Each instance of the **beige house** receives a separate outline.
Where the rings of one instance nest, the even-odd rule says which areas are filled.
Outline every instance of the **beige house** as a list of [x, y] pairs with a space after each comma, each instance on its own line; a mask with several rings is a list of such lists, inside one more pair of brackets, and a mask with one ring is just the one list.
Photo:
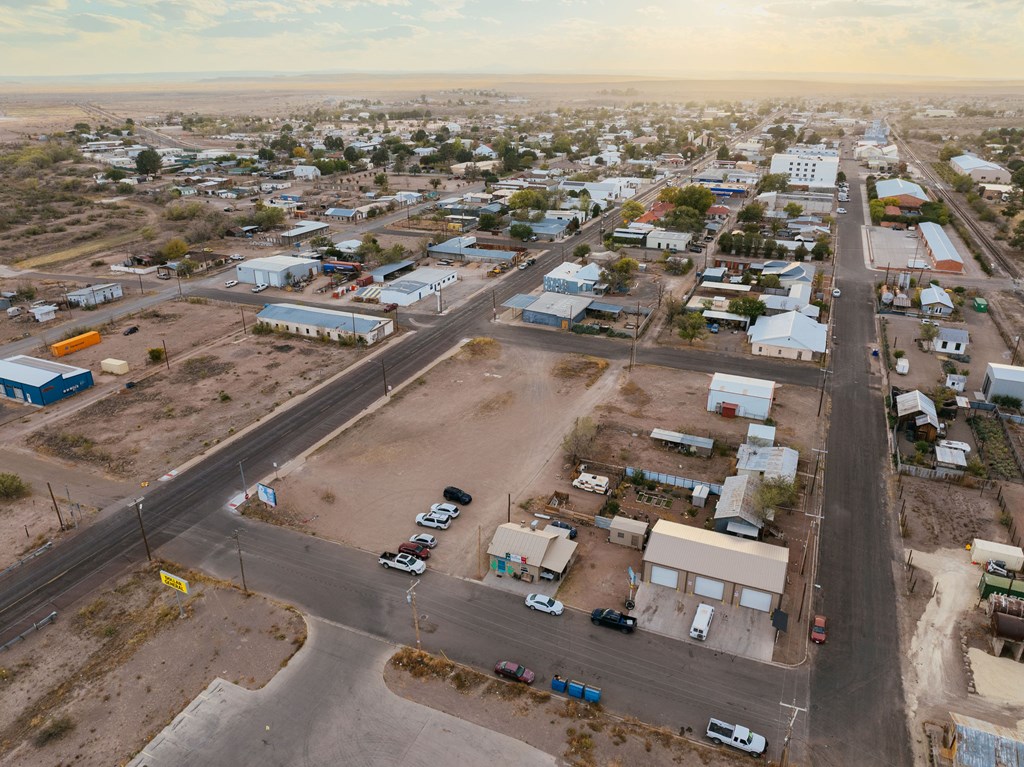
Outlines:
[[548, 580], [557, 580], [565, 575], [575, 556], [577, 544], [568, 539], [568, 530], [550, 527], [540, 530], [516, 523], [505, 523], [498, 527], [487, 550], [490, 560], [490, 568], [498, 577], [509, 576], [529, 582], [542, 578]]
[[779, 606], [785, 588], [789, 553], [787, 548], [663, 520], [659, 520], [653, 527], [644, 556], [644, 579], [647, 583], [698, 595], [712, 601], [745, 607], [769, 613]]

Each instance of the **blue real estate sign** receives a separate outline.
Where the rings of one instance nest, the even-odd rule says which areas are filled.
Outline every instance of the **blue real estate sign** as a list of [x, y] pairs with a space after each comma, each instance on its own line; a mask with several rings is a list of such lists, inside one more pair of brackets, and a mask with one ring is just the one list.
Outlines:
[[276, 507], [277, 503], [276, 492], [272, 487], [262, 484], [257, 484], [257, 493], [258, 499], [272, 507]]

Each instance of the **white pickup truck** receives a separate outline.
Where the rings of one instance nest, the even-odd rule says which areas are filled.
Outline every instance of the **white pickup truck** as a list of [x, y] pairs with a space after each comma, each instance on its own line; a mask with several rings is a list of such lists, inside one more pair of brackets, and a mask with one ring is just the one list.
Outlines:
[[761, 755], [767, 750], [767, 740], [762, 736], [754, 733], [744, 726], [738, 725], [732, 725], [711, 717], [707, 729], [707, 737], [713, 741], [723, 744], [728, 744], [752, 755]]
[[401, 553], [383, 552], [379, 559], [379, 563], [386, 569], [393, 568], [409, 572], [415, 575], [420, 575], [425, 572], [426, 566], [422, 560], [407, 553]]

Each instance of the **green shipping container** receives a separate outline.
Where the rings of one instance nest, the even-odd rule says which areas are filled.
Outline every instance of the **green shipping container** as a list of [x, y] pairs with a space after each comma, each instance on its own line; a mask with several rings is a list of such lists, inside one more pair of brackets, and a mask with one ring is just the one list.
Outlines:
[[997, 593], [1024, 599], [1024, 580], [1006, 578], [994, 575], [984, 572], [978, 585], [979, 595], [981, 599], [986, 599], [991, 593]]
[[988, 313], [988, 303], [986, 299], [979, 297], [975, 297], [973, 300], [973, 307], [976, 312], [983, 313]]

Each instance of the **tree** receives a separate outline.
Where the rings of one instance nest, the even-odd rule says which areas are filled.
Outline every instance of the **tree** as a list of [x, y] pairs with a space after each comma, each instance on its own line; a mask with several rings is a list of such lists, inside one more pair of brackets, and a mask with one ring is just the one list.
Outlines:
[[281, 208], [270, 206], [264, 206], [261, 208], [257, 209], [253, 216], [253, 223], [262, 229], [267, 230], [279, 227], [283, 225], [285, 220], [285, 211]]
[[759, 508], [761, 517], [765, 519], [769, 511], [782, 507], [792, 507], [799, 498], [799, 492], [795, 483], [783, 477], [775, 477], [765, 479], [761, 482], [755, 493], [755, 502]]
[[718, 238], [718, 247], [721, 252], [726, 253], [731, 253], [733, 246], [733, 238], [730, 232], [723, 232]]
[[841, 184], [847, 182], [847, 175], [842, 171], [838, 171], [836, 179], [837, 183]]
[[939, 159], [943, 162], [947, 162], [954, 157], [961, 155], [963, 151], [961, 147], [951, 142], [946, 144], [945, 144], [938, 154]]
[[512, 209], [526, 209], [546, 211], [549, 207], [548, 196], [546, 192], [536, 189], [524, 189], [516, 192], [508, 198], [508, 206]]
[[1016, 226], [1013, 231], [1013, 235], [1009, 241], [1010, 245], [1015, 248], [1020, 250], [1024, 250], [1024, 220], [1021, 220]]
[[189, 247], [185, 240], [179, 237], [174, 237], [166, 242], [160, 249], [160, 254], [166, 261], [175, 261], [185, 256], [189, 251]]
[[727, 145], [723, 144], [718, 149], [715, 157], [719, 160], [727, 160], [730, 156], [729, 149]]
[[767, 275], [762, 275], [758, 280], [759, 286], [763, 288], [780, 288], [781, 284], [780, 279], [776, 274], [769, 274]]
[[582, 244], [575, 247], [572, 254], [574, 258], [578, 259], [578, 260], [586, 258], [591, 252], [591, 246], [587, 244]]
[[793, 252], [794, 257], [796, 261], [805, 261], [809, 253], [809, 252], [803, 242], [800, 242], [796, 247]]
[[774, 192], [780, 192], [785, 193], [789, 188], [789, 179], [788, 174], [782, 173], [772, 174], [770, 173], [763, 176], [757, 187], [759, 193]]
[[573, 428], [564, 437], [562, 443], [563, 450], [574, 466], [582, 458], [586, 457], [593, 446], [598, 432], [598, 428], [594, 421], [588, 417], [576, 418]]
[[266, 147], [262, 147], [258, 150], [257, 155], [258, 159], [265, 161], [273, 161], [276, 155], [273, 149]]
[[382, 172], [383, 173], [377, 173], [374, 178], [374, 182], [378, 187], [382, 193], [386, 193], [389, 187], [389, 182], [387, 174]]
[[741, 298], [731, 300], [728, 309], [730, 313], [737, 314], [748, 318], [752, 324], [759, 317], [764, 314], [767, 308], [763, 302], [755, 297], [750, 296], [746, 296]]
[[703, 214], [696, 210], [688, 206], [682, 205], [674, 209], [664, 216], [661, 220], [665, 227], [672, 230], [696, 233], [702, 231], [705, 226], [705, 219]]
[[608, 266], [602, 273], [602, 278], [616, 290], [623, 291], [627, 289], [631, 283], [635, 273], [639, 268], [639, 264], [635, 259], [627, 257], [623, 257]]
[[683, 312], [676, 317], [676, 326], [680, 337], [688, 341], [692, 345], [694, 341], [705, 337], [707, 333], [707, 323], [703, 315], [698, 312]]
[[534, 234], [532, 227], [525, 223], [514, 223], [510, 228], [510, 234], [514, 239], [527, 240]]
[[184, 277], [190, 277], [195, 272], [199, 265], [197, 261], [189, 258], [185, 258], [179, 262], [176, 270], [178, 275]]
[[816, 260], [821, 261], [831, 253], [831, 249], [827, 242], [823, 241], [817, 241], [811, 249], [811, 254], [815, 261]]
[[783, 210], [789, 218], [798, 218], [803, 212], [803, 207], [799, 204], [795, 202], [791, 202], [786, 204]]
[[675, 187], [667, 187], [660, 191], [658, 198], [661, 201], [668, 202], [675, 206], [686, 206], [694, 209], [703, 215], [715, 203], [715, 196], [709, 189], [698, 185], [689, 185], [683, 188]]
[[501, 223], [501, 217], [493, 213], [482, 213], [478, 220], [479, 228], [483, 230], [493, 230], [499, 228]]
[[1011, 176], [1011, 181], [1013, 185], [1019, 189], [1024, 189], [1024, 164], [1013, 172]]
[[155, 149], [145, 149], [136, 156], [136, 168], [140, 174], [153, 175], [159, 173], [162, 163], [160, 154]]
[[737, 215], [737, 221], [743, 223], [759, 223], [763, 218], [765, 211], [765, 207], [762, 203], [756, 202], [751, 202], [742, 208]]
[[401, 244], [395, 244], [395, 245], [381, 252], [378, 257], [378, 261], [382, 264], [387, 264], [396, 263], [406, 258], [407, 252]]
[[634, 200], [628, 200], [623, 205], [621, 211], [622, 221], [624, 225], [628, 225], [644, 214], [645, 209], [642, 203]]
[[930, 343], [938, 336], [939, 328], [934, 325], [925, 324], [920, 327], [920, 333], [921, 337], [925, 342]]

